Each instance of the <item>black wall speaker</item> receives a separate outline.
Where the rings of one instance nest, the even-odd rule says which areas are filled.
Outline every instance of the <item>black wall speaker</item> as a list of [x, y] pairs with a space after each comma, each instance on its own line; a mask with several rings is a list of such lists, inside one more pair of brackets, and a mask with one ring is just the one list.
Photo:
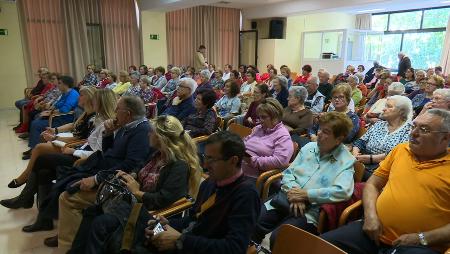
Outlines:
[[251, 29], [253, 30], [257, 29], [257, 22], [256, 21], [252, 21], [251, 24]]
[[269, 39], [281, 39], [283, 38], [284, 22], [283, 20], [272, 20], [270, 21], [269, 30]]

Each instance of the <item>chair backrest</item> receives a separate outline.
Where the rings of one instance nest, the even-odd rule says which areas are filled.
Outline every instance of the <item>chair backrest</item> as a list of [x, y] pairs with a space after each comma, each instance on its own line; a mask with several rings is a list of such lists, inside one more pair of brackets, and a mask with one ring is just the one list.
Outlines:
[[252, 130], [253, 129], [235, 123], [231, 123], [228, 128], [229, 131], [233, 133], [238, 134], [242, 139], [251, 134]]
[[364, 175], [365, 169], [365, 168], [364, 164], [358, 161], [357, 160], [354, 164], [354, 183], [361, 182]]
[[301, 229], [295, 227], [291, 225], [286, 224], [281, 226], [278, 234], [272, 254], [325, 254], [344, 254], [346, 253], [333, 245], [320, 238]]
[[361, 126], [358, 131], [357, 136], [356, 134], [356, 138], [360, 138], [366, 133], [367, 129], [363, 126]]

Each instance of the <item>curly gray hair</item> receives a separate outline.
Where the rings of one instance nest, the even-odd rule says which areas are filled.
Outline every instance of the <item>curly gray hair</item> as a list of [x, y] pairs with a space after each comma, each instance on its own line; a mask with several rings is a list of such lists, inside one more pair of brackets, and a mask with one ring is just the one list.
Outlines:
[[308, 96], [308, 93], [306, 88], [302, 86], [291, 86], [293, 87], [289, 88], [289, 93], [293, 93], [291, 94], [298, 99], [299, 99], [300, 103], [303, 104]]

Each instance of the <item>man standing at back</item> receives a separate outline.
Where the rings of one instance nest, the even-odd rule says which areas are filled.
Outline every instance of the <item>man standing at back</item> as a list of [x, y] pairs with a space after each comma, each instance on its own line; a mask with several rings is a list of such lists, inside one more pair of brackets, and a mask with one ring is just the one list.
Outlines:
[[399, 53], [398, 54], [399, 63], [398, 66], [398, 71], [397, 76], [399, 76], [405, 78], [405, 73], [408, 68], [411, 68], [411, 61], [410, 59], [405, 53], [401, 52]]
[[205, 55], [206, 53], [206, 48], [204, 45], [200, 45], [197, 52], [196, 53], [194, 59], [194, 65], [195, 69], [199, 72], [204, 69], [207, 68], [208, 68], [207, 60]]

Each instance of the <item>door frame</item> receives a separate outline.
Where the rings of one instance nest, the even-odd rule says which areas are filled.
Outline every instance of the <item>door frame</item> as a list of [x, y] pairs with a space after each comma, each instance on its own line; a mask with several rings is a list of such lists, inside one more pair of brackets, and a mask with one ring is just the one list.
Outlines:
[[256, 30], [244, 30], [239, 32], [239, 66], [242, 64], [241, 61], [241, 35], [245, 33], [254, 33], [256, 34], [255, 47], [255, 66], [257, 66], [258, 54], [258, 31]]

